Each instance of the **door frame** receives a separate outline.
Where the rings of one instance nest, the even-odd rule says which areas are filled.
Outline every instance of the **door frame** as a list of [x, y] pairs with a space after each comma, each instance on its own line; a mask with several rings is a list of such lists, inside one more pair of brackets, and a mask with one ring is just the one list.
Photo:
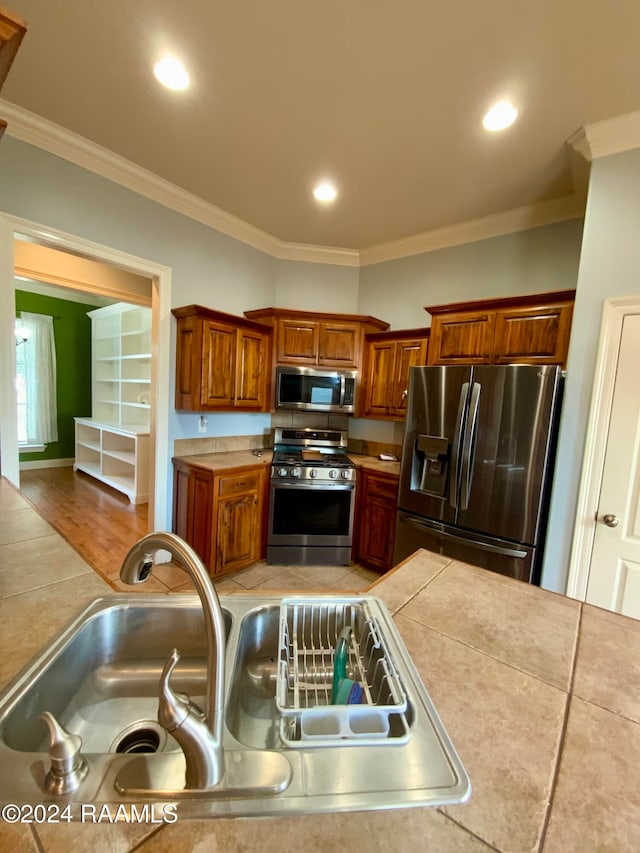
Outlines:
[[640, 296], [604, 299], [599, 345], [597, 353], [591, 401], [578, 497], [567, 585], [567, 595], [585, 602], [590, 570], [591, 557], [596, 530], [598, 504], [604, 470], [604, 461], [613, 401], [623, 323], [625, 316], [640, 314]]
[[42, 245], [68, 252], [130, 272], [150, 278], [152, 283], [152, 355], [151, 376], [152, 398], [154, 402], [150, 431], [150, 464], [149, 521], [150, 529], [167, 530], [167, 514], [169, 439], [169, 382], [160, 382], [160, 377], [170, 377], [171, 294], [172, 280], [171, 268], [47, 226], [0, 211], [0, 359], [3, 365], [0, 371], [0, 398], [7, 403], [0, 406], [0, 458], [2, 475], [18, 487], [20, 479], [17, 433], [17, 403], [15, 383], [15, 354], [14, 325], [16, 316], [13, 242], [16, 235], [27, 236]]

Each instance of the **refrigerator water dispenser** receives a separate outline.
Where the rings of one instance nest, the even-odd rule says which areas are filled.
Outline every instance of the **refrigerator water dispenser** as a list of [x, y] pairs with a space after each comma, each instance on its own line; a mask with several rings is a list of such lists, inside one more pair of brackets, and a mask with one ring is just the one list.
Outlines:
[[444, 497], [446, 490], [449, 461], [449, 440], [444, 436], [418, 435], [416, 442], [414, 457], [414, 462], [417, 462], [417, 489], [435, 496]]

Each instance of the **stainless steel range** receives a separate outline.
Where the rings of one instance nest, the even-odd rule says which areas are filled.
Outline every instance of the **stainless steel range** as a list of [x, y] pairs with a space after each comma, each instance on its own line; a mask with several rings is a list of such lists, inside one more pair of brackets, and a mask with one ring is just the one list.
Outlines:
[[356, 475], [354, 464], [346, 454], [347, 431], [285, 428], [276, 428], [275, 433], [274, 453], [271, 471], [267, 563], [345, 565], [350, 564], [354, 514]]

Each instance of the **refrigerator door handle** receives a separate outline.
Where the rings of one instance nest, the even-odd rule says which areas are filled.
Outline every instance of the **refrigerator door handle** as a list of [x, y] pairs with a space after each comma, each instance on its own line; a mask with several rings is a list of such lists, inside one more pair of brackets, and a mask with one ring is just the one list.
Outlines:
[[467, 396], [470, 383], [464, 382], [461, 387], [458, 409], [452, 447], [451, 462], [449, 474], [449, 482], [450, 504], [454, 509], [457, 508], [458, 492], [458, 464], [462, 434], [462, 426]]
[[477, 541], [472, 539], [468, 539], [445, 531], [433, 528], [431, 525], [423, 523], [418, 519], [407, 515], [403, 513], [398, 517], [404, 522], [426, 530], [436, 538], [443, 539], [452, 542], [472, 547], [476, 549], [487, 551], [494, 554], [523, 559], [527, 556], [527, 552], [516, 547], [510, 548]]
[[473, 474], [473, 466], [475, 454], [478, 415], [481, 387], [479, 383], [473, 382], [470, 405], [464, 436], [462, 454], [460, 503], [462, 510], [468, 510]]

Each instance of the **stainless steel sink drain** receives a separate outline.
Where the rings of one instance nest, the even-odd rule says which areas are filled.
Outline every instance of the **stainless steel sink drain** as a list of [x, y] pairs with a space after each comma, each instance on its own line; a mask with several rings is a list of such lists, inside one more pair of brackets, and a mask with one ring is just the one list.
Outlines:
[[154, 720], [142, 720], [129, 726], [119, 733], [112, 743], [110, 751], [122, 754], [142, 754], [154, 753], [162, 751], [166, 744], [167, 736], [165, 730]]

